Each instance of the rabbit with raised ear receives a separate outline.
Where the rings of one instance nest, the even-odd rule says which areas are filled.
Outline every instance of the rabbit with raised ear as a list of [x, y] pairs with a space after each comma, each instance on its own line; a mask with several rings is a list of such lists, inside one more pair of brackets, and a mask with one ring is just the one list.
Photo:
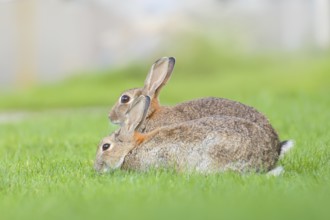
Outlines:
[[139, 133], [138, 129], [143, 122], [149, 105], [148, 98], [144, 96], [140, 96], [137, 102], [132, 102], [132, 107], [126, 115], [120, 131], [103, 140], [103, 142], [99, 145], [95, 162], [95, 169], [100, 172], [119, 168], [144, 171], [153, 168], [174, 168], [180, 171], [195, 171], [204, 173], [217, 172], [228, 170], [233, 170], [241, 172], [250, 171], [268, 171], [274, 167], [279, 157], [282, 145], [277, 138], [271, 135], [260, 126], [255, 123], [241, 118], [224, 116], [206, 117], [157, 128], [150, 132], [144, 133]]
[[118, 101], [109, 113], [109, 117], [112, 123], [119, 124], [123, 124], [127, 112], [131, 107], [135, 100], [141, 95], [145, 95], [151, 97], [151, 104], [144, 122], [140, 125], [138, 130], [144, 133], [152, 130], [156, 128], [172, 124], [206, 117], [223, 116], [228, 116], [241, 118], [254, 123], [264, 128], [267, 133], [278, 139], [278, 135], [264, 115], [253, 108], [238, 102], [220, 98], [211, 98], [213, 97], [198, 99], [178, 104], [172, 107], [160, 106], [158, 98], [161, 89], [167, 82], [170, 78], [175, 64], [175, 59], [172, 57], [163, 57], [153, 64], [147, 77], [143, 88], [130, 89], [122, 93]]
[[147, 77], [145, 81], [145, 84], [143, 88], [133, 89], [128, 90], [122, 93], [118, 101], [112, 109], [109, 114], [109, 118], [112, 123], [117, 124], [121, 124], [124, 122], [127, 111], [132, 107], [132, 103], [138, 98], [142, 95], [149, 96], [152, 102], [149, 110], [148, 117], [152, 113], [160, 108], [159, 106], [158, 97], [159, 92], [169, 79], [174, 68], [175, 60], [173, 57], [168, 58], [164, 57], [158, 60], [153, 64]]

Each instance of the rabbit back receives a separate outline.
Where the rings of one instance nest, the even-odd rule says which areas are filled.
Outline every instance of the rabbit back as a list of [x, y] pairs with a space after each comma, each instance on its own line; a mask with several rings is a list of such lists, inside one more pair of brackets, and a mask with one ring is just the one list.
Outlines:
[[255, 123], [264, 128], [268, 132], [275, 137], [278, 137], [277, 133], [271, 125], [266, 117], [261, 113], [252, 107], [246, 105], [239, 102], [222, 98], [209, 97], [207, 98], [197, 99], [181, 103], [171, 107], [163, 106], [165, 107], [154, 107], [153, 114], [149, 114], [144, 123], [140, 127], [139, 132], [148, 132], [153, 130], [157, 128], [181, 122], [198, 119], [206, 117], [223, 116], [235, 117], [239, 118]]

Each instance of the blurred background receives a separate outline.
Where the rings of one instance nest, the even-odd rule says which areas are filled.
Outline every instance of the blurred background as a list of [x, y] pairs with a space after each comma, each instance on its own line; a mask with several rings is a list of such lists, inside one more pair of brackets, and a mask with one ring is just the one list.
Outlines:
[[[184, 219], [229, 219], [233, 216], [242, 219], [291, 219], [329, 219], [330, 189], [330, 122], [330, 0], [132, 0], [128, 1], [102, 0], [0, 0], [0, 219], [112, 219], [123, 219], [128, 216], [137, 219], [175, 219], [176, 215]], [[141, 87], [152, 64], [162, 56], [175, 56], [176, 64], [171, 79], [160, 93], [161, 104], [170, 105], [187, 100], [207, 96], [223, 97], [241, 102], [254, 107], [266, 115], [283, 140], [292, 139], [296, 141], [296, 148], [279, 163], [285, 167], [285, 174], [275, 179], [258, 174], [236, 175], [195, 176], [159, 172], [148, 174], [124, 172], [105, 176], [97, 175], [92, 169], [96, 146], [100, 139], [116, 129], [107, 118], [107, 113], [125, 89]]]
[[[244, 72], [264, 72], [260, 67], [268, 66], [270, 70], [282, 65], [287, 65], [288, 60], [304, 59], [299, 63], [307, 63], [306, 59], [321, 57], [327, 60], [330, 41], [330, 4], [328, 0], [162, 0], [155, 1], [149, 0], [116, 1], [112, 0], [0, 0], [0, 90], [1, 100], [0, 108], [9, 108], [53, 106], [69, 107], [75, 105], [108, 104], [118, 96], [119, 88], [124, 89], [131, 85], [140, 86], [152, 63], [161, 56], [174, 56], [177, 60], [175, 75], [198, 74], [202, 75], [215, 74], [236, 73], [239, 69]], [[95, 96], [82, 93], [87, 96], [77, 101], [80, 91], [88, 88], [95, 91]], [[52, 93], [50, 87], [32, 92], [35, 87], [58, 84]], [[47, 103], [41, 93], [52, 96], [53, 103]], [[61, 87], [71, 99], [59, 101], [64, 94], [60, 92]], [[127, 77], [124, 83], [125, 78], [115, 77], [125, 73]], [[131, 83], [135, 76], [140, 84]], [[63, 85], [68, 82], [67, 91], [59, 85]], [[211, 92], [204, 95], [222, 96]], [[165, 96], [165, 101], [176, 101]], [[258, 78], [258, 75], [250, 76]], [[75, 91], [75, 85], [79, 87]], [[113, 96], [108, 93], [114, 92]]]

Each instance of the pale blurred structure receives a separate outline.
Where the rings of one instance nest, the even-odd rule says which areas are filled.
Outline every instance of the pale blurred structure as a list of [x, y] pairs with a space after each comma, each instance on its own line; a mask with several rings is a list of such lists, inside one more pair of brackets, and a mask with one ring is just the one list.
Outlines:
[[175, 37], [188, 32], [203, 35], [210, 40], [219, 41], [230, 39], [233, 45], [252, 51], [296, 51], [308, 49], [317, 50], [328, 50], [330, 41], [330, 0], [324, 0], [166, 0], [136, 0], [126, 1], [104, 0], [0, 0], [0, 88], [23, 87], [36, 83], [61, 79], [65, 76], [87, 70], [116, 67], [134, 60], [146, 59], [164, 47], [174, 47], [185, 42], [174, 41]]

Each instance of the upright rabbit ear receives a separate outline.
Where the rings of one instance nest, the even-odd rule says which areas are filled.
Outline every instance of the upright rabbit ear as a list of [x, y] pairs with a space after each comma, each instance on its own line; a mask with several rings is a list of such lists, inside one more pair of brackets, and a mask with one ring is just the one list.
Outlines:
[[126, 118], [124, 124], [120, 130], [119, 135], [118, 133], [119, 138], [123, 141], [128, 141], [132, 139], [134, 134], [134, 132], [143, 121], [144, 121], [148, 111], [150, 104], [150, 97], [142, 95], [136, 99], [132, 104], [132, 107], [130, 108], [126, 114]]
[[169, 80], [175, 65], [175, 58], [171, 57], [163, 57], [158, 60], [153, 64], [147, 77], [145, 81], [145, 84], [143, 90], [144, 94], [153, 98], [158, 96], [159, 92], [161, 89], [167, 82]]

